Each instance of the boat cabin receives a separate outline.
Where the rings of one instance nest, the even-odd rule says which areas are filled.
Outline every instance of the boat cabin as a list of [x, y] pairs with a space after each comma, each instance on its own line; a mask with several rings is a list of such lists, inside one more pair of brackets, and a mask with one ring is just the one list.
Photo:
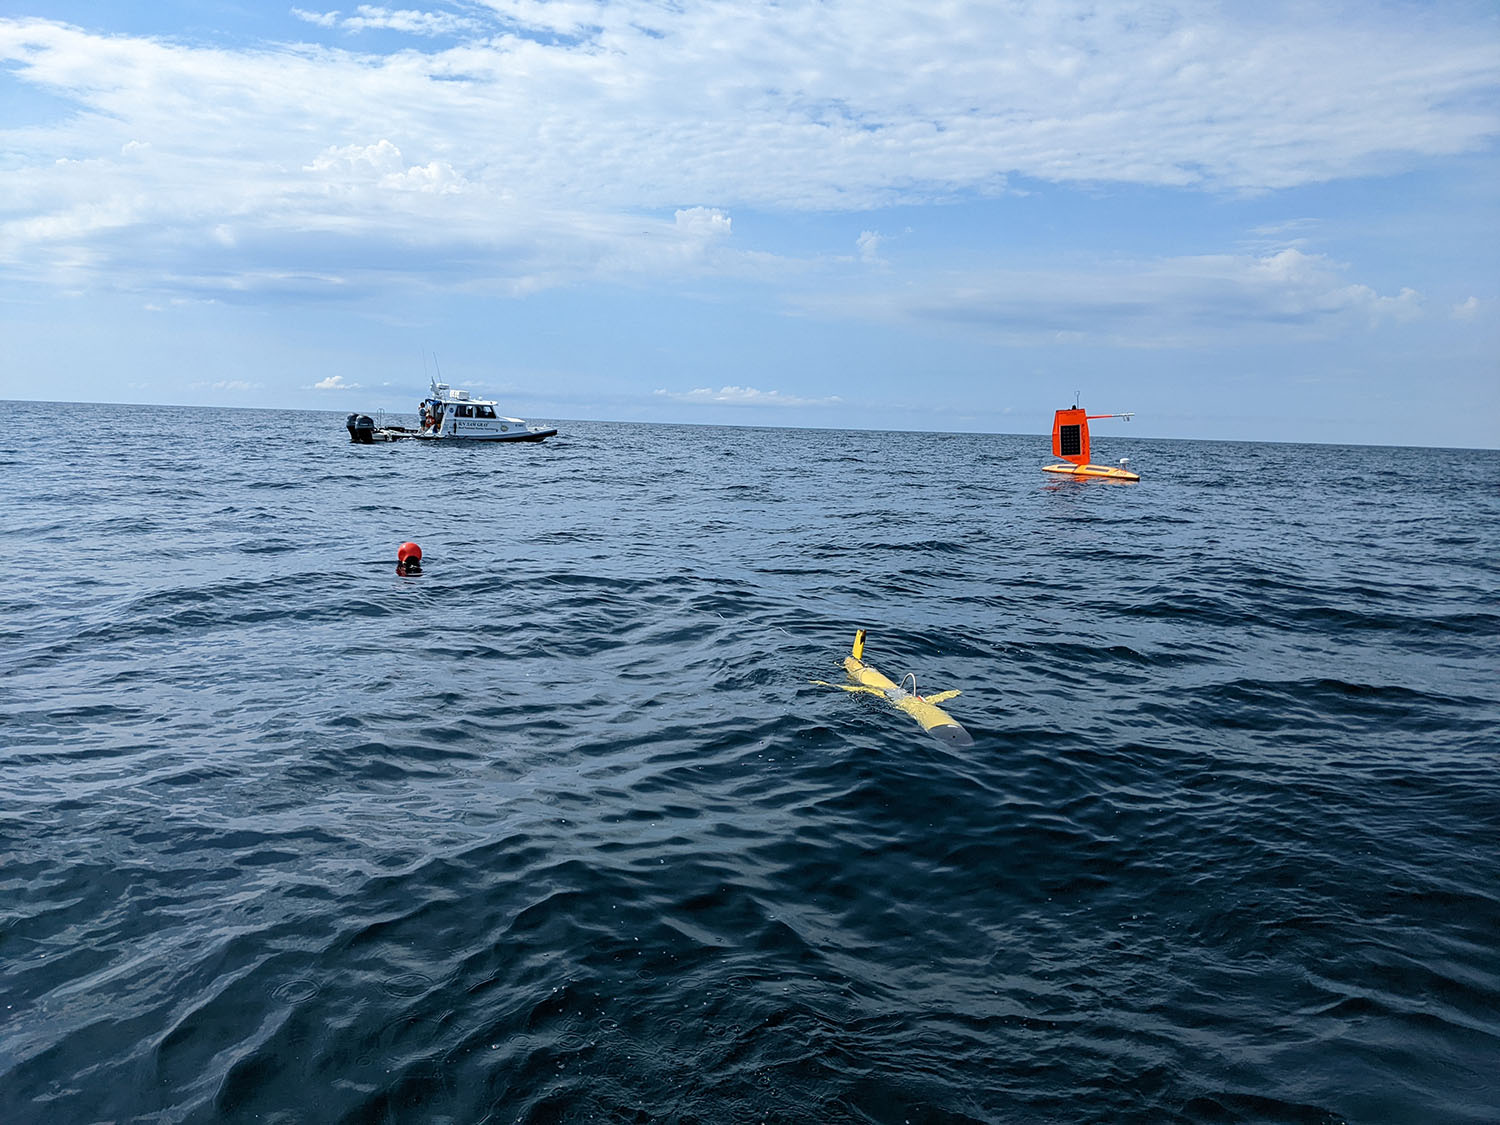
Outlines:
[[434, 437], [486, 440], [513, 440], [518, 433], [527, 433], [529, 428], [523, 420], [498, 414], [495, 401], [472, 397], [468, 390], [454, 389], [447, 384], [433, 382], [430, 397], [421, 403], [419, 409], [423, 434]]

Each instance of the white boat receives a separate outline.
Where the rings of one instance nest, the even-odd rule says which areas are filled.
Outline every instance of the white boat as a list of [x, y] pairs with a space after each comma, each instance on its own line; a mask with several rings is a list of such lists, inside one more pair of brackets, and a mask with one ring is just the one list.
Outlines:
[[407, 439], [462, 442], [538, 442], [557, 433], [556, 428], [530, 425], [525, 420], [498, 414], [495, 401], [474, 397], [468, 392], [433, 380], [430, 396], [419, 404], [420, 428], [415, 430], [405, 427], [379, 424], [367, 415], [349, 414], [346, 424], [352, 442], [364, 444]]

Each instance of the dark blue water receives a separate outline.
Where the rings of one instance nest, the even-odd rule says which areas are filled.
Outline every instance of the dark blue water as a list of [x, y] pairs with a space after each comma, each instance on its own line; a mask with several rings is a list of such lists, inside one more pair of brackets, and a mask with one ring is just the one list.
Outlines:
[[[0, 449], [8, 572], [0, 607], [0, 1122], [1495, 1122], [1500, 1098], [1500, 453], [1149, 441], [1114, 432], [1096, 442], [1101, 459], [1130, 455], [1138, 487], [1047, 478], [1048, 438], [567, 423], [546, 445], [502, 448], [352, 447], [332, 414], [9, 404]], [[857, 626], [869, 628], [867, 660], [924, 691], [963, 689], [946, 707], [976, 738], [958, 753], [879, 700], [829, 689]], [[394, 575], [395, 546], [410, 537], [427, 553], [421, 579]]]

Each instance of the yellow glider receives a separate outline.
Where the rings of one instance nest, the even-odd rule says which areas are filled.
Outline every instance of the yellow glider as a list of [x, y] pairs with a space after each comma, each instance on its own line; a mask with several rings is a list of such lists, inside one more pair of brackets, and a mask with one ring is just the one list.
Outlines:
[[[959, 690], [951, 690], [924, 697], [915, 692], [915, 676], [909, 673], [899, 685], [862, 660], [865, 630], [861, 629], [856, 632], [851, 654], [844, 658], [844, 666], [852, 684], [829, 684], [823, 681], [813, 681], [821, 686], [838, 687], [846, 691], [880, 696], [915, 720], [929, 733], [949, 746], [966, 747], [973, 745], [973, 739], [957, 721], [936, 705], [960, 694]], [[912, 683], [910, 692], [904, 686], [908, 680]]]

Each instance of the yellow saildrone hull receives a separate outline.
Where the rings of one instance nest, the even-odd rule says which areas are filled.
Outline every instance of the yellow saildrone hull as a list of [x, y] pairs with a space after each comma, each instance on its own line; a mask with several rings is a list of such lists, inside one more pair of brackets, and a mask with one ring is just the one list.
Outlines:
[[1080, 465], [1065, 463], [1042, 466], [1044, 471], [1074, 476], [1130, 482], [1137, 482], [1141, 479], [1138, 474], [1120, 468], [1090, 464]]

